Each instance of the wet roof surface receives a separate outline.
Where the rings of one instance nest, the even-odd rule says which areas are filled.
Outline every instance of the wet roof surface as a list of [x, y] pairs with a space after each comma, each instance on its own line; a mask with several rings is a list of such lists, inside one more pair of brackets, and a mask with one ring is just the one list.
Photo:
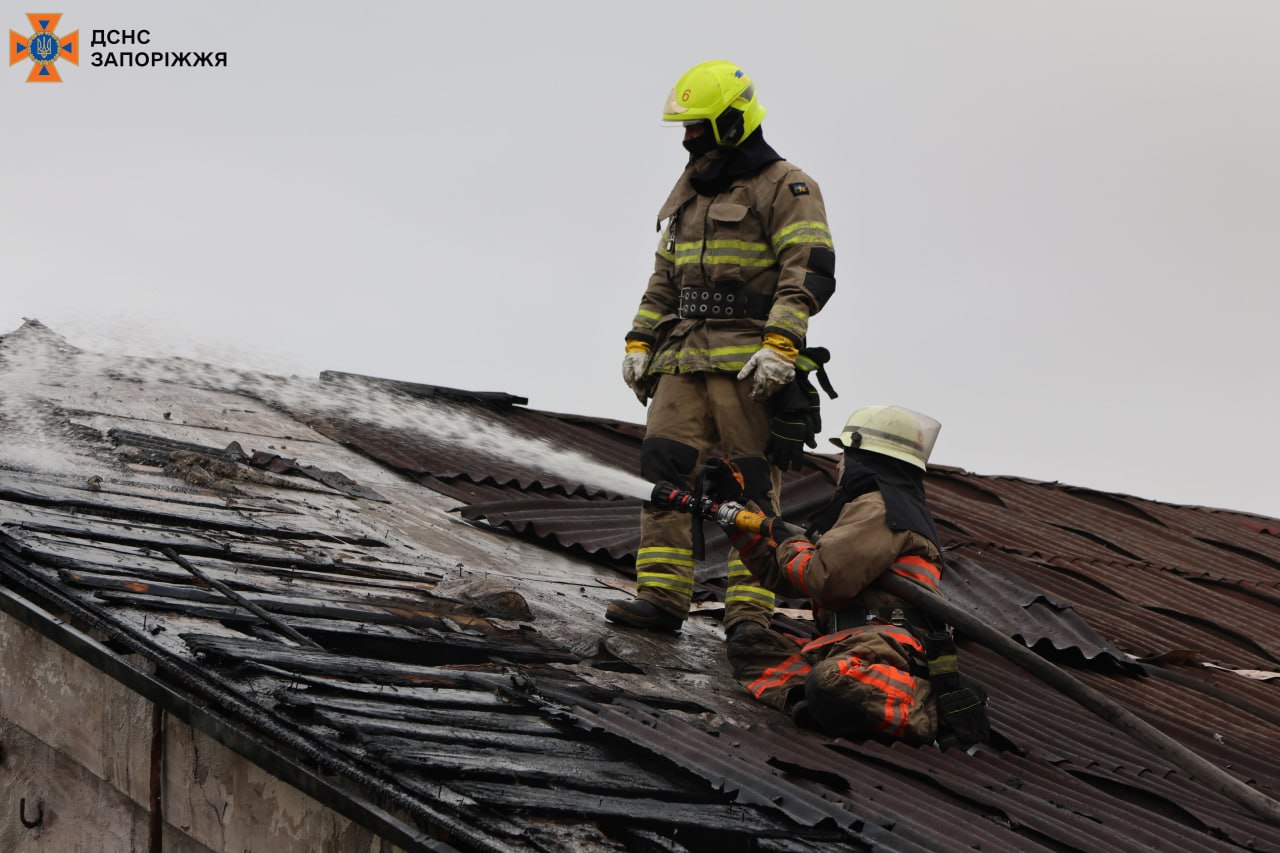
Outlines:
[[[24, 389], [26, 414], [0, 413], [0, 433], [56, 438], [57, 458], [32, 467], [9, 441], [0, 452], [0, 573], [5, 613], [67, 642], [46, 614], [62, 614], [113, 639], [96, 654], [145, 656], [164, 683], [267, 751], [255, 757], [291, 782], [313, 769], [341, 782], [327, 800], [371, 804], [357, 815], [402, 846], [418, 849], [644, 850], [761, 849], [1023, 850], [1280, 849], [1279, 832], [990, 651], [962, 640], [962, 665], [992, 692], [993, 749], [976, 755], [823, 738], [750, 701], [728, 676], [717, 618], [724, 571], [711, 561], [699, 569], [701, 607], [675, 638], [609, 628], [601, 617], [605, 602], [630, 591], [630, 560], [638, 540], [637, 502], [533, 460], [507, 459], [374, 414], [390, 394], [399, 414], [474, 416], [516, 435], [551, 440], [625, 472], [636, 470], [641, 430], [634, 425], [528, 410], [516, 398], [333, 375], [304, 400], [231, 381], [168, 376], [164, 361], [102, 373], [43, 329], [29, 326], [0, 339], [0, 370], [11, 391], [20, 365], [37, 355], [55, 361], [60, 379]], [[926, 485], [949, 556], [947, 594], [1271, 798], [1280, 794], [1280, 639], [1280, 522], [1239, 513], [1175, 506], [1059, 485], [937, 468]], [[816, 455], [783, 486], [788, 515], [798, 521], [827, 497], [834, 462]], [[350, 396], [326, 409], [324, 396], [336, 383], [365, 395], [369, 420], [354, 420]], [[813, 630], [801, 611], [777, 624], [798, 634]]]

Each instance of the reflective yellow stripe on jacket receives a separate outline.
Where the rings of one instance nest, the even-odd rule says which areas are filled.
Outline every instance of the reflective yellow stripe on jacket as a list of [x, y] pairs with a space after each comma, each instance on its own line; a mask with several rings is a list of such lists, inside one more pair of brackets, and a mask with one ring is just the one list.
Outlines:
[[643, 309], [638, 311], [633, 320], [633, 329], [651, 330], [656, 327], [662, 315], [656, 312]]
[[809, 319], [808, 313], [798, 309], [775, 305], [768, 318], [767, 328], [778, 329], [790, 334], [795, 340], [804, 340], [807, 330]]
[[776, 259], [773, 251], [768, 244], [734, 240], [714, 240], [705, 242], [676, 243], [673, 259], [676, 266], [701, 263], [712, 264], [723, 264], [750, 267], [766, 268], [775, 265]]
[[724, 347], [707, 349], [701, 348], [686, 348], [676, 351], [662, 351], [652, 361], [650, 370], [657, 373], [670, 372], [680, 372], [680, 364], [685, 363], [703, 362], [720, 370], [740, 370], [754, 353], [760, 349], [759, 345]]
[[781, 229], [772, 236], [774, 253], [781, 253], [785, 248], [798, 244], [819, 245], [834, 248], [830, 230], [826, 224], [818, 221], [799, 221]]

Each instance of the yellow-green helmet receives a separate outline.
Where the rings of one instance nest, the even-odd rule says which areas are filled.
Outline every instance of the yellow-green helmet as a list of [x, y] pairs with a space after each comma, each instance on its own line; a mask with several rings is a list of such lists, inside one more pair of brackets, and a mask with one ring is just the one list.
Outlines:
[[699, 63], [684, 74], [672, 90], [663, 111], [663, 120], [687, 125], [702, 121], [709, 121], [717, 144], [726, 147], [736, 147], [760, 126], [766, 111], [758, 100], [752, 79], [735, 64], [720, 59]]
[[831, 439], [833, 444], [846, 448], [855, 448], [896, 458], [924, 470], [941, 427], [939, 422], [930, 417], [903, 407], [891, 405], [874, 405], [858, 409], [851, 415], [838, 438]]

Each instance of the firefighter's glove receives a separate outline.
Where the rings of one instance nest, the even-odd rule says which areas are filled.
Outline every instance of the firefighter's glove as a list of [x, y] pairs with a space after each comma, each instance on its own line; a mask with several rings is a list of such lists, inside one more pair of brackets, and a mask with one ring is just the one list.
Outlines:
[[805, 374], [801, 373], [779, 393], [775, 401], [777, 412], [770, 422], [770, 433], [765, 446], [766, 456], [781, 470], [799, 470], [803, 464], [805, 444], [812, 449], [817, 447], [816, 436], [820, 428], [817, 394]]
[[951, 685], [951, 689], [935, 691], [939, 720], [939, 743], [945, 747], [953, 744], [966, 749], [976, 744], [986, 742], [990, 737], [990, 729], [987, 711], [987, 692], [982, 684], [962, 674], [958, 676], [958, 684]]
[[[791, 383], [795, 375], [794, 355], [785, 353], [785, 349], [771, 342], [768, 338], [782, 338], [777, 335], [768, 335], [761, 349], [756, 352], [740, 371], [737, 378], [741, 380], [750, 380], [752, 384], [750, 395], [752, 399], [759, 401], [767, 400], [784, 387]], [[783, 338], [784, 345], [795, 352], [795, 347]]]
[[623, 379], [642, 405], [646, 403], [648, 398], [648, 387], [644, 381], [645, 371], [649, 358], [648, 350], [638, 350], [636, 351], [629, 351], [625, 354], [622, 366]]
[[705, 479], [704, 494], [717, 503], [732, 502], [744, 504], [748, 501], [745, 495], [745, 477], [739, 467], [728, 459], [716, 457], [709, 460], [704, 464], [702, 475]]
[[807, 442], [812, 447], [817, 447], [812, 438], [814, 431], [807, 412], [795, 411], [777, 413], [770, 423], [770, 432], [765, 449], [766, 454], [775, 466], [784, 471], [801, 469], [804, 461], [804, 446]]
[[[821, 411], [821, 399], [817, 390], [813, 385], [811, 379], [812, 371], [805, 369], [803, 365], [797, 371], [794, 385], [803, 393], [806, 403], [802, 405], [798, 394], [791, 393], [789, 399], [791, 408], [807, 408], [809, 420], [814, 436], [822, 432]], [[830, 389], [830, 384], [826, 377], [825, 370], [820, 363], [816, 369], [819, 380], [834, 398], [834, 389]], [[816, 448], [816, 441], [808, 444], [812, 448]]]
[[937, 707], [939, 728], [938, 743], [945, 749], [955, 745], [965, 749], [989, 739], [990, 733], [987, 711], [988, 694], [982, 684], [960, 672], [953, 638], [945, 631], [930, 632], [925, 639], [925, 646], [929, 676]]

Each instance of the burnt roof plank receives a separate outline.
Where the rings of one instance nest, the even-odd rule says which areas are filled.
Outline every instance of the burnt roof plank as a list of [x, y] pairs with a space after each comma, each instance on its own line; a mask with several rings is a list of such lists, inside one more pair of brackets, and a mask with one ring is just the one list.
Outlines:
[[[653, 799], [596, 794], [591, 797], [589, 807], [591, 813], [600, 817], [611, 817], [676, 826], [685, 826], [712, 832], [759, 837], [790, 837], [805, 833], [789, 822], [777, 819], [752, 807], [717, 803], [692, 804]], [[581, 793], [560, 789], [488, 782], [456, 782], [452, 787], [459, 792], [493, 806], [547, 813], [581, 814], [587, 806]], [[845, 840], [839, 834], [810, 831], [812, 840], [838, 842]]]
[[480, 807], [478, 802], [455, 791], [453, 787], [457, 780], [450, 780], [447, 785], [439, 779], [418, 778], [414, 773], [398, 772], [397, 780], [401, 786], [428, 802], [448, 802], [466, 814], [468, 820], [496, 837], [508, 839], [508, 849], [525, 849], [550, 853], [566, 848], [568, 833], [583, 827], [581, 820], [571, 826], [562, 826], [543, 820], [536, 822], [527, 821], [519, 813], [509, 809], [489, 809]]
[[189, 633], [182, 633], [181, 637], [194, 652], [233, 663], [248, 661], [261, 663], [298, 674], [324, 674], [347, 678], [358, 678], [382, 683], [460, 688], [471, 695], [476, 705], [503, 704], [493, 691], [508, 680], [496, 674], [389, 662], [317, 651], [271, 642]]
[[[286, 624], [334, 653], [405, 663], [479, 664], [498, 659], [522, 663], [574, 663], [578, 657], [563, 651], [504, 636], [478, 636], [448, 631], [426, 631], [402, 628], [397, 625], [329, 618], [312, 618], [302, 614], [304, 610], [292, 608]], [[204, 590], [192, 589], [193, 600], [155, 594], [154, 590], [134, 590], [124, 581], [125, 589], [99, 591], [96, 596], [101, 600], [152, 611], [180, 614], [215, 621], [243, 630], [268, 624], [249, 610], [223, 599], [219, 601], [207, 598]], [[284, 611], [268, 607], [269, 612], [278, 614]]]
[[[236, 533], [269, 541], [290, 540], [317, 540], [328, 542], [373, 540], [366, 532], [337, 530], [330, 522], [295, 512], [283, 512], [278, 509], [267, 510], [246, 504], [228, 505], [224, 509], [87, 490], [73, 500], [20, 502], [13, 500], [0, 500], [0, 521], [10, 520], [5, 516], [12, 514], [21, 522], [20, 507], [29, 510], [36, 519], [73, 517], [78, 521], [118, 522], [145, 529], [165, 530], [173, 527]], [[349, 523], [357, 525], [360, 520], [349, 513], [341, 517]]]
[[[407, 696], [405, 691], [386, 688], [374, 698], [364, 699], [323, 693], [299, 692], [295, 690], [279, 690], [274, 697], [284, 705], [305, 710], [309, 713], [324, 712], [338, 721], [349, 717], [353, 724], [375, 727], [378, 720], [400, 721], [406, 724], [445, 728], [458, 731], [476, 729], [486, 732], [556, 737], [562, 732], [551, 722], [518, 706], [507, 704], [494, 709], [485, 709], [425, 706], [421, 698]], [[435, 705], [445, 704], [432, 697], [430, 701]]]
[[[374, 722], [368, 727], [349, 719], [350, 729], [358, 741], [371, 752], [379, 754], [390, 752], [412, 751], [420, 749], [453, 751], [470, 748], [506, 753], [523, 753], [589, 761], [617, 761], [626, 758], [616, 750], [612, 753], [598, 745], [568, 737], [561, 733], [556, 737], [485, 732], [473, 729], [455, 733], [443, 727]], [[327, 714], [319, 712], [316, 717], [326, 722], [331, 722]]]
[[190, 553], [218, 554], [226, 551], [226, 545], [210, 535], [176, 532], [171, 528], [133, 522], [114, 521], [93, 516], [47, 510], [43, 508], [0, 502], [0, 525], [16, 525], [26, 529], [61, 536], [67, 538], [136, 546], [169, 545]]
[[[163, 502], [168, 505], [179, 504], [194, 506], [219, 511], [237, 511], [237, 507], [228, 506], [225, 496], [213, 495], [175, 485], [172, 480], [166, 478], [157, 484], [132, 477], [106, 478], [92, 489], [85, 477], [49, 472], [17, 471], [0, 468], [0, 500], [10, 500], [19, 502], [62, 505], [79, 500], [101, 502], [103, 494]], [[296, 515], [296, 509], [278, 505], [277, 512]]]
[[[128, 516], [139, 521], [186, 524], [230, 529], [269, 530], [268, 526], [245, 515], [238, 506], [228, 505], [224, 497], [214, 500], [193, 500], [193, 495], [181, 492], [147, 495], [130, 492], [115, 491], [109, 486], [92, 490], [85, 486], [78, 488], [46, 483], [16, 480], [10, 475], [0, 474], [0, 500], [16, 503], [108, 517]], [[272, 514], [277, 521], [286, 521], [285, 516], [297, 516], [296, 511], [278, 509]]]
[[[493, 692], [483, 692], [491, 687], [496, 690], [498, 684], [508, 685], [511, 679], [498, 673], [492, 665], [480, 666], [462, 666], [454, 668], [422, 667], [427, 673], [420, 681], [395, 684], [366, 680], [354, 681], [343, 675], [324, 672], [313, 673], [290, 670], [290, 686], [303, 686], [321, 693], [379, 702], [396, 703], [415, 709], [432, 709], [440, 707], [462, 707], [469, 696], [477, 707], [526, 715], [531, 712], [527, 706], [510, 702]], [[442, 702], [440, 696], [446, 696], [450, 701]], [[448, 685], [457, 685], [458, 689], [453, 689]]]
[[580, 754], [586, 757], [601, 758], [606, 756], [600, 748], [585, 743], [566, 740], [564, 731], [554, 728], [539, 729], [536, 733], [503, 731], [408, 720], [396, 720], [332, 711], [324, 707], [315, 707], [314, 718], [335, 729], [352, 733], [360, 742], [389, 747], [397, 740], [403, 745], [417, 745], [434, 742], [458, 745], [488, 746], [507, 750], [546, 753]]
[[[235, 587], [239, 586], [264, 592], [341, 592], [344, 600], [392, 605], [397, 602], [421, 603], [431, 597], [436, 582], [428, 575], [413, 579], [383, 576], [376, 572], [350, 573], [330, 566], [320, 570], [291, 566], [287, 567], [221, 560], [204, 557], [190, 560], [205, 572]], [[33, 557], [47, 563], [52, 559], [64, 558], [68, 563], [58, 564], [106, 575], [117, 574], [157, 581], [190, 578], [190, 573], [180, 570], [170, 560], [167, 567], [160, 562], [150, 563], [150, 549], [139, 550], [137, 558], [129, 558], [114, 564], [93, 562], [94, 553], [87, 550], [76, 553], [74, 549], [55, 546], [45, 550], [31, 552]]]
[[[272, 576], [288, 580], [305, 579], [342, 584], [346, 587], [397, 590], [419, 593], [430, 590], [442, 575], [439, 571], [421, 568], [416, 571], [404, 571], [390, 567], [389, 562], [370, 556], [366, 564], [330, 559], [324, 552], [309, 548], [299, 550], [236, 539], [225, 542], [229, 547], [217, 555], [191, 558], [206, 571], [255, 576]], [[4, 528], [4, 533], [24, 556], [47, 565], [72, 568], [81, 565], [91, 570], [135, 575], [157, 579], [191, 577], [170, 560], [161, 557], [154, 543], [122, 544], [72, 537], [11, 525]]]
[[[200, 571], [238, 591], [265, 597], [278, 596], [302, 600], [325, 601], [418, 611], [433, 604], [444, 609], [453, 609], [446, 601], [433, 598], [423, 584], [412, 586], [400, 583], [351, 582], [314, 572], [301, 572], [196, 558], [191, 561]], [[180, 569], [173, 563], [167, 568], [149, 554], [124, 559], [114, 565], [82, 562], [80, 556], [95, 557], [87, 550], [62, 549], [56, 554], [42, 548], [38, 551], [26, 550], [24, 556], [83, 577], [85, 586], [96, 580], [109, 587], [112, 577], [124, 581], [147, 581], [161, 588], [176, 586], [204, 586], [189, 573]], [[130, 571], [130, 559], [146, 566]]]
[[[414, 627], [430, 630], [453, 631], [448, 621], [453, 619], [452, 613], [438, 614], [420, 605], [412, 610], [399, 606], [380, 607], [376, 605], [267, 594], [247, 594], [246, 598], [269, 612], [276, 614], [353, 622]], [[170, 599], [214, 604], [225, 603], [228, 599], [216, 592], [198, 586], [128, 580], [117, 576], [96, 575], [68, 570], [60, 570], [65, 581], [87, 588], [133, 593], [142, 596], [154, 596], [157, 600]], [[468, 642], [465, 635], [458, 635], [460, 644]], [[145, 605], [145, 599], [139, 598], [132, 602]]]
[[[428, 778], [473, 779], [549, 784], [580, 792], [622, 794], [637, 796], [664, 795], [674, 801], [683, 802], [707, 796], [711, 791], [691, 782], [678, 783], [673, 775], [647, 771], [633, 762], [610, 760], [595, 761], [572, 757], [464, 747], [458, 751], [423, 746], [415, 749], [396, 748], [384, 750], [371, 750], [390, 765], [411, 770]], [[583, 797], [583, 810], [589, 812], [591, 797]]]
[[395, 625], [372, 625], [356, 621], [294, 617], [290, 623], [332, 651], [382, 660], [410, 663], [463, 664], [479, 664], [494, 660], [501, 660], [519, 663], [578, 663], [579, 657], [562, 650], [528, 642], [505, 632], [477, 635], [449, 629], [405, 629]]
[[[274, 612], [391, 624], [419, 624], [431, 627], [448, 627], [441, 617], [427, 609], [428, 601], [421, 598], [411, 601], [350, 600], [346, 601], [325, 596], [321, 590], [308, 589], [306, 584], [297, 584], [296, 594], [286, 585], [287, 594], [262, 591], [251, 584], [234, 584], [252, 602]], [[196, 582], [183, 584], [166, 581], [143, 581], [114, 574], [110, 575], [61, 568], [58, 572], [65, 582], [87, 588], [109, 590], [125, 590], [165, 597], [214, 603], [227, 601], [223, 595]], [[413, 609], [406, 607], [411, 602]]]

